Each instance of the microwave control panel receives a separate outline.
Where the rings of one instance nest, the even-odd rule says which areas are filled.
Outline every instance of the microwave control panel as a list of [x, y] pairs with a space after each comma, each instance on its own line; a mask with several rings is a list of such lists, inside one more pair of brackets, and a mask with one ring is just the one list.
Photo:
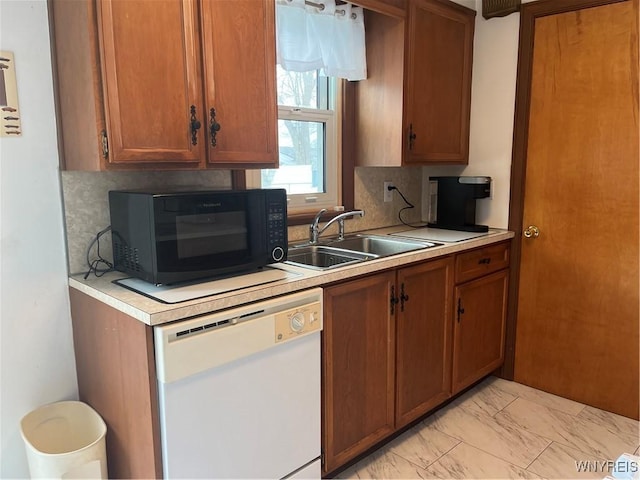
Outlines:
[[284, 259], [285, 253], [285, 235], [287, 226], [286, 223], [286, 213], [284, 205], [276, 203], [270, 203], [268, 209], [268, 218], [267, 225], [269, 249], [271, 253], [271, 256], [274, 261], [280, 261]]

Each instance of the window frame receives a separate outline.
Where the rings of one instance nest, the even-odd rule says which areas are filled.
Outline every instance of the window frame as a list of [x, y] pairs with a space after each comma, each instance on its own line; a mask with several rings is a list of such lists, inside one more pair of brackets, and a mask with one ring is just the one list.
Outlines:
[[[356, 97], [355, 93], [356, 83], [343, 80], [337, 80], [336, 85], [341, 87], [336, 91], [335, 103], [341, 107], [336, 109], [336, 124], [339, 129], [337, 136], [337, 147], [340, 160], [338, 168], [339, 182], [341, 189], [341, 201], [345, 210], [353, 210], [355, 206], [354, 183], [355, 178], [356, 154], [355, 101]], [[309, 212], [288, 212], [288, 225], [292, 226], [308, 224], [312, 221], [317, 211]], [[232, 189], [247, 189], [247, 170], [232, 170]], [[340, 213], [341, 212], [327, 212], [322, 219], [327, 219]]]
[[[318, 84], [318, 97], [326, 99], [327, 109], [278, 105], [278, 120], [294, 120], [324, 123], [324, 176], [325, 192], [316, 194], [312, 193], [287, 195], [288, 203], [288, 216], [291, 220], [297, 217], [312, 218], [322, 207], [331, 211], [336, 207], [344, 205], [342, 198], [343, 185], [342, 180], [342, 153], [341, 149], [342, 125], [342, 113], [344, 81], [336, 78], [328, 78], [324, 85]], [[261, 177], [261, 169], [247, 171], [245, 178], [245, 189], [248, 184], [252, 188], [262, 188]], [[235, 183], [236, 177], [234, 177], [233, 188], [238, 188]]]
[[337, 145], [338, 137], [336, 116], [338, 110], [324, 110], [296, 107], [278, 107], [278, 120], [293, 120], [320, 123], [324, 125], [324, 176], [325, 193], [288, 194], [288, 207], [293, 211], [326, 208], [332, 208], [338, 204], [340, 198], [339, 179], [338, 171], [339, 167], [339, 154]]

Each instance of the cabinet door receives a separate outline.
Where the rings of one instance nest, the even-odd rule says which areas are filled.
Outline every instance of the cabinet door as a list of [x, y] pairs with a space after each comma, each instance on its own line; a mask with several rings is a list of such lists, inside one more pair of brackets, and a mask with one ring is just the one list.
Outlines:
[[390, 310], [391, 289], [395, 281], [395, 272], [387, 272], [337, 285], [324, 289], [323, 378], [323, 447], [325, 457], [324, 471], [329, 472], [370, 447], [394, 431], [394, 384], [395, 346], [393, 317]]
[[453, 358], [452, 390], [454, 394], [458, 392], [502, 365], [504, 358], [504, 342], [508, 280], [508, 270], [503, 270], [498, 272], [458, 286], [455, 290], [455, 312]]
[[184, 166], [198, 167], [204, 157], [204, 128], [193, 138], [191, 128], [192, 118], [191, 107], [195, 107], [194, 117], [205, 125], [200, 77], [199, 40], [195, 0], [155, 0], [152, 5], [148, 0], [106, 0], [99, 2], [98, 17], [102, 57], [104, 99], [106, 108], [107, 130], [109, 145], [108, 161], [110, 165], [126, 166], [132, 164], [139, 168], [143, 164], [171, 164], [175, 167]]
[[398, 281], [400, 302], [397, 314], [396, 332], [397, 338], [396, 373], [397, 377], [396, 398], [396, 427], [405, 425], [444, 401], [450, 396], [451, 378], [450, 364], [451, 352], [451, 323], [453, 280], [453, 258], [445, 258], [398, 270]]
[[[244, 166], [248, 168], [277, 167], [278, 158], [277, 135], [277, 115], [275, 73], [276, 60], [275, 49], [275, 2], [271, 0], [201, 0], [202, 12], [202, 33], [208, 133], [208, 160], [212, 165], [234, 167]], [[219, 131], [213, 131], [217, 123]]]
[[468, 164], [472, 55], [475, 12], [459, 5], [439, 0], [409, 0], [406, 67], [404, 164], [438, 163], [443, 164]]

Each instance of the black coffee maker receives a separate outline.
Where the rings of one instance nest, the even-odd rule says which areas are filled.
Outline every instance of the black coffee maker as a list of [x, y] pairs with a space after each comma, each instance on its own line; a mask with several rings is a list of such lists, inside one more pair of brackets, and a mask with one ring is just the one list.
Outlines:
[[438, 177], [430, 177], [430, 193], [429, 204], [430, 210], [428, 227], [473, 232], [488, 232], [488, 225], [476, 225], [476, 199], [486, 198], [490, 196], [491, 177], [483, 176], [442, 176]]

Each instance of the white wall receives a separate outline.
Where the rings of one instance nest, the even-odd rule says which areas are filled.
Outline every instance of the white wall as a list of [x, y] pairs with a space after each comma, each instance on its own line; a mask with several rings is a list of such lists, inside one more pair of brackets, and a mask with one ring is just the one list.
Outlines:
[[45, 0], [1, 0], [0, 5], [0, 50], [14, 51], [23, 136], [16, 138], [0, 138], [0, 343], [1, 349], [0, 392], [0, 478], [28, 477], [27, 463], [18, 423], [23, 415], [40, 405], [60, 400], [78, 398], [67, 288], [67, 278], [54, 106], [47, 10]]
[[478, 201], [477, 206], [477, 223], [489, 225], [498, 228], [507, 228], [508, 224], [511, 160], [517, 65], [519, 26], [519, 13], [500, 18], [484, 19], [479, 8], [475, 26], [470, 138], [469, 165], [463, 170], [463, 175], [487, 175], [492, 177], [492, 198]]

